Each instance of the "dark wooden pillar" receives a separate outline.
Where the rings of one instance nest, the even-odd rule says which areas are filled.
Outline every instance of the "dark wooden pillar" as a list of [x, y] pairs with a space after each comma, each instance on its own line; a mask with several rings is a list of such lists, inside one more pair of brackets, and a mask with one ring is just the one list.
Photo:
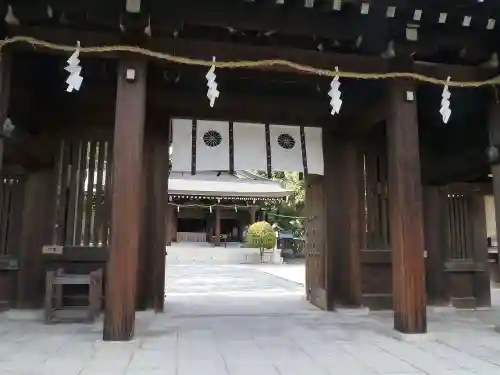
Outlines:
[[[103, 340], [123, 341], [132, 339], [134, 332], [139, 240], [141, 216], [140, 192], [141, 188], [146, 89], [146, 62], [142, 60], [122, 59], [118, 65], [118, 78], [113, 149], [112, 196], [111, 234], [107, 272], [106, 305]], [[135, 69], [135, 81], [126, 81], [127, 69]]]
[[[12, 57], [10, 52], [7, 50], [3, 51], [0, 57], [0, 128], [3, 132], [3, 127], [4, 123], [8, 116], [9, 104], [10, 100], [11, 78], [11, 67]], [[0, 137], [0, 177], [2, 177], [3, 163], [4, 146], [4, 142], [3, 137]], [[0, 185], [0, 201], [2, 201], [2, 188]]]
[[[489, 131], [490, 145], [500, 147], [500, 102], [496, 94], [496, 90], [491, 90], [489, 112]], [[493, 175], [493, 190], [495, 209], [496, 231], [497, 241], [499, 240], [500, 234], [500, 163], [491, 165], [491, 171]], [[497, 255], [497, 265], [499, 268], [497, 271], [500, 275], [500, 251]]]
[[153, 257], [152, 274], [152, 304], [155, 312], [164, 312], [165, 288], [166, 252], [166, 225], [168, 225], [167, 206], [168, 208], [168, 182], [169, 174], [168, 170], [169, 156], [169, 149], [168, 134], [157, 134], [154, 139], [152, 152], [153, 158], [152, 168], [153, 172], [153, 179], [152, 194], [151, 199], [153, 203], [152, 217], [154, 221], [151, 229]]
[[54, 175], [52, 170], [46, 170], [33, 173], [28, 173], [25, 178], [24, 199], [22, 214], [19, 262], [19, 268], [17, 298], [19, 308], [37, 308], [41, 306], [44, 293], [44, 271], [42, 255], [42, 247], [50, 237], [51, 227], [52, 221], [46, 219], [51, 216], [54, 201], [53, 196], [55, 186], [53, 185], [54, 179]]
[[446, 275], [444, 270], [446, 258], [446, 251], [445, 234], [446, 228], [444, 214], [447, 209], [446, 202], [446, 198], [438, 186], [428, 186], [423, 189], [424, 215], [424, 228], [425, 248], [427, 252], [426, 265], [426, 287], [428, 298], [428, 303], [436, 305], [449, 305], [450, 299], [446, 284]]
[[214, 218], [215, 216], [214, 231], [214, 245], [216, 246], [220, 246], [221, 225], [221, 213], [219, 208], [215, 208], [215, 213]]
[[483, 270], [479, 272], [474, 272], [473, 277], [473, 292], [476, 299], [476, 307], [491, 307], [491, 287], [488, 269], [488, 253], [486, 221], [484, 196], [481, 194], [473, 194], [470, 199], [469, 204], [470, 215], [472, 222], [472, 238], [474, 255], [473, 255], [475, 263], [479, 265], [479, 268]]
[[167, 204], [167, 211], [166, 228], [167, 246], [171, 245], [175, 238], [176, 233], [174, 229], [174, 223], [175, 217], [174, 210], [174, 206], [170, 205]]
[[[393, 80], [388, 82], [389, 100], [389, 114], [387, 123], [388, 157], [390, 240], [392, 251], [394, 326], [396, 330], [405, 333], [425, 333], [427, 329], [426, 310], [423, 211], [421, 177], [419, 151], [419, 140], [416, 95], [416, 83], [408, 80]], [[407, 101], [407, 92], [413, 93], [413, 101]]]
[[347, 307], [360, 307], [362, 303], [361, 276], [361, 264], [360, 260], [361, 248], [362, 213], [363, 203], [362, 199], [363, 185], [363, 164], [362, 155], [357, 146], [352, 140], [339, 138], [325, 130], [324, 139], [325, 175], [325, 202], [327, 214], [327, 251], [330, 256], [325, 258], [331, 263], [327, 267], [332, 267], [334, 271], [328, 288], [331, 292], [334, 304]]
[[152, 136], [147, 125], [144, 136], [142, 179], [141, 177], [141, 195], [143, 198], [141, 201], [141, 221], [140, 244], [138, 256], [137, 278], [136, 309], [140, 311], [145, 310], [152, 306], [152, 292], [151, 288], [152, 280], [152, 274], [151, 270], [153, 263], [152, 257], [153, 251], [152, 230], [153, 222], [152, 203], [151, 195], [153, 172], [154, 174], [152, 163], [153, 159], [152, 154]]
[[168, 168], [164, 167], [168, 164], [168, 134], [150, 131], [145, 137], [144, 141], [143, 186], [143, 205], [141, 235], [141, 245], [139, 253], [137, 304], [138, 310], [152, 307], [158, 312], [163, 311], [164, 302], [164, 287], [166, 246], [169, 234], [167, 230], [169, 223], [167, 212], [172, 210], [168, 204]]
[[255, 223], [256, 212], [257, 208], [253, 206], [249, 208], [249, 217], [250, 215], [249, 225], [253, 225], [251, 224]]

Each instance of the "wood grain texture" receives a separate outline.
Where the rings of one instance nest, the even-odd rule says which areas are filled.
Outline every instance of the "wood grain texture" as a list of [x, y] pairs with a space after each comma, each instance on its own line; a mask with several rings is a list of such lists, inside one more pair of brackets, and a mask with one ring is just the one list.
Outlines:
[[[496, 93], [496, 87], [495, 90], [491, 90], [490, 96], [489, 115], [488, 123], [489, 125], [489, 137], [491, 145], [500, 145], [500, 103]], [[491, 171], [493, 175], [493, 190], [495, 209], [496, 228], [497, 238], [500, 233], [500, 164], [491, 165]], [[497, 272], [500, 272], [500, 253], [497, 253]]]
[[324, 130], [325, 175], [325, 200], [327, 220], [327, 229], [326, 259], [333, 272], [326, 272], [331, 276], [327, 281], [327, 288], [335, 305], [354, 307], [361, 307], [361, 261], [360, 256], [362, 233], [362, 209], [363, 171], [362, 156], [353, 140], [335, 137]]
[[444, 271], [444, 265], [446, 258], [446, 243], [444, 236], [446, 229], [446, 221], [444, 217], [446, 207], [445, 202], [446, 197], [437, 186], [426, 186], [423, 191], [424, 213], [424, 227], [425, 249], [427, 250], [426, 267], [426, 289], [428, 296], [428, 303], [438, 305], [448, 305], [450, 301], [450, 297], [447, 289], [446, 280], [446, 275]]
[[[146, 61], [127, 59], [123, 58], [119, 62], [113, 152], [113, 160], [111, 206], [111, 232], [110, 251], [107, 272], [106, 304], [103, 339], [109, 341], [123, 341], [132, 339], [134, 334], [135, 318], [136, 290], [140, 226], [141, 218], [140, 213], [141, 207], [140, 200], [141, 188], [146, 89]], [[125, 80], [126, 72], [130, 67], [136, 70], [136, 79], [133, 83]]]
[[152, 190], [153, 210], [152, 214], [154, 222], [152, 228], [152, 236], [153, 240], [152, 255], [153, 264], [152, 273], [152, 283], [151, 288], [153, 292], [152, 299], [152, 306], [156, 312], [163, 312], [164, 308], [165, 294], [166, 245], [166, 221], [169, 219], [166, 213], [168, 205], [168, 182], [169, 172], [168, 168], [169, 158], [169, 148], [168, 135], [162, 137], [159, 134], [155, 139], [153, 147], [153, 183]]
[[389, 103], [390, 107], [387, 125], [388, 157], [390, 240], [393, 253], [393, 289], [394, 329], [404, 333], [424, 333], [427, 329], [425, 281], [423, 215], [422, 189], [420, 175], [419, 140], [416, 100], [411, 102], [405, 101], [406, 90], [416, 92], [416, 86], [414, 82], [406, 80], [395, 80], [388, 83]]
[[49, 238], [52, 230], [51, 226], [52, 222], [46, 219], [50, 214], [50, 212], [53, 207], [53, 184], [54, 178], [52, 169], [28, 174], [26, 177], [24, 192], [24, 200], [22, 216], [22, 233], [20, 243], [18, 290], [17, 300], [18, 307], [23, 308], [36, 308], [41, 306], [41, 299], [44, 295], [43, 288], [43, 259], [41, 249], [45, 242]]
[[333, 269], [332, 253], [327, 250], [325, 193], [325, 176], [313, 175], [306, 176], [306, 184], [305, 215], [307, 218], [305, 221], [305, 227], [307, 239], [306, 244], [306, 297], [311, 303], [324, 310], [330, 310], [333, 308], [332, 293], [328, 288], [332, 285], [326, 281], [331, 279]]

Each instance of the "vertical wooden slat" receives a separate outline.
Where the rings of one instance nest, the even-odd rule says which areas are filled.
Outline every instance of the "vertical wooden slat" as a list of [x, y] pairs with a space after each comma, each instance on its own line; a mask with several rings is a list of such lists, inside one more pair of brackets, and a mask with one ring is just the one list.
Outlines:
[[110, 142], [106, 142], [106, 166], [104, 200], [102, 221], [103, 223], [102, 227], [103, 237], [103, 245], [108, 247], [109, 243], [109, 237], [111, 226], [112, 189], [113, 183], [112, 177], [113, 155], [113, 146]]
[[380, 203], [380, 229], [381, 243], [380, 245], [382, 249], [386, 249], [390, 248], [390, 241], [389, 237], [390, 233], [389, 220], [388, 194], [387, 193], [388, 186], [387, 173], [387, 157], [386, 152], [381, 152], [378, 157], [379, 165], [379, 181], [380, 191], [379, 195]]
[[81, 163], [82, 155], [82, 142], [71, 142], [71, 159], [69, 167], [69, 173], [68, 196], [65, 211], [64, 219], [65, 225], [65, 238], [64, 245], [75, 245], [75, 231], [77, 211], [76, 210], [78, 197], [79, 179], [79, 167]]
[[468, 208], [468, 198], [463, 196], [461, 198], [462, 224], [463, 238], [464, 245], [463, 243], [463, 250], [462, 259], [473, 259], [473, 252], [472, 250], [474, 247], [472, 231], [471, 223], [469, 219]]
[[0, 233], [0, 254], [7, 254], [7, 236], [9, 224], [9, 215], [11, 202], [12, 182], [12, 177], [5, 177], [3, 180], [3, 191], [1, 205], [1, 210]]
[[197, 120], [192, 120], [192, 138], [191, 165], [191, 174], [194, 175], [196, 174], [196, 155], [197, 151], [196, 147], [197, 143]]
[[[90, 144], [89, 155], [88, 154], [87, 182], [84, 207], [84, 221], [83, 244], [87, 246], [90, 245], [92, 234], [92, 226], [94, 215], [94, 210], [93, 206], [95, 201], [95, 180], [96, 162], [97, 142], [91, 140]], [[94, 242], [93, 246], [97, 245]]]
[[11, 199], [12, 200], [11, 207], [9, 215], [9, 226], [7, 236], [7, 244], [6, 242], [7, 253], [17, 256], [19, 252], [21, 231], [23, 203], [24, 199], [23, 198], [24, 178], [20, 176], [17, 176], [12, 190]]
[[[119, 61], [116, 105], [113, 160], [111, 240], [109, 248], [109, 258], [107, 268], [106, 306], [103, 336], [104, 340], [123, 341], [132, 339], [134, 334], [138, 260], [140, 225], [140, 200], [141, 186], [146, 93], [146, 61], [127, 59], [123, 58]], [[136, 79], [133, 83], [126, 80], [126, 73], [127, 69], [134, 69], [136, 73]]]
[[101, 245], [103, 242], [102, 235], [103, 235], [102, 231], [103, 217], [104, 209], [103, 211], [104, 199], [103, 194], [104, 190], [103, 185], [104, 178], [103, 177], [104, 169], [105, 153], [106, 151], [105, 146], [105, 142], [102, 141], [98, 143], [98, 148], [97, 167], [96, 171], [97, 177], [95, 189], [95, 211], [91, 242], [97, 245]]
[[486, 223], [485, 206], [484, 197], [479, 194], [474, 194], [470, 196], [468, 207], [468, 216], [470, 216], [470, 221], [471, 225], [470, 229], [471, 245], [472, 243], [470, 256], [483, 271], [474, 273], [473, 285], [474, 295], [476, 298], [476, 306], [481, 307], [491, 307], [491, 294], [490, 279], [487, 266], [488, 256], [488, 248], [486, 240], [487, 236]]
[[78, 168], [78, 179], [77, 196], [75, 212], [75, 225], [74, 238], [73, 243], [77, 246], [83, 245], [83, 237], [84, 215], [85, 189], [85, 185], [88, 168], [89, 142], [85, 139], [81, 144], [81, 151], [80, 162]]
[[71, 174], [70, 176], [71, 148], [69, 142], [62, 140], [60, 142], [60, 149], [58, 155], [59, 159], [55, 167], [54, 181], [55, 183], [54, 189], [55, 215], [54, 232], [52, 240], [52, 244], [58, 244], [62, 245], [65, 244], [66, 232], [66, 217], [70, 186], [70, 182]]
[[456, 258], [455, 252], [457, 247], [455, 242], [454, 219], [454, 201], [453, 197], [448, 196], [447, 200], [448, 218], [448, 234], [449, 250], [448, 250], [450, 259], [451, 258]]
[[408, 80], [394, 80], [389, 82], [390, 113], [387, 124], [389, 187], [389, 198], [392, 257], [393, 285], [394, 326], [396, 330], [406, 333], [422, 333], [427, 331], [425, 282], [424, 243], [422, 189], [420, 175], [419, 138], [416, 101], [405, 101], [407, 90], [416, 93], [416, 83]]
[[367, 166], [366, 164], [366, 180], [367, 196], [368, 232], [368, 246], [372, 249], [380, 249], [382, 246], [380, 238], [379, 202], [378, 185], [377, 162], [377, 155], [371, 146], [366, 155]]

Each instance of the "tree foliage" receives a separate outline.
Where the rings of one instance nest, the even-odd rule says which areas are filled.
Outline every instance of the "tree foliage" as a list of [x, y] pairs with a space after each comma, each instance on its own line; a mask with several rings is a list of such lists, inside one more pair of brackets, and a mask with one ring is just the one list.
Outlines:
[[[302, 235], [303, 229], [303, 222], [293, 218], [303, 216], [303, 212], [305, 205], [305, 186], [304, 181], [299, 173], [295, 172], [274, 172], [270, 178], [274, 180], [280, 181], [283, 187], [291, 191], [291, 193], [286, 200], [278, 203], [266, 203], [262, 208], [268, 212], [268, 221], [283, 230], [292, 231], [298, 235]], [[266, 176], [266, 172], [256, 172], [262, 176]]]
[[254, 248], [258, 248], [260, 252], [261, 261], [262, 261], [264, 252], [267, 249], [271, 249], [275, 247], [276, 243], [276, 236], [275, 232], [272, 227], [269, 223], [264, 221], [260, 221], [255, 223], [250, 226], [248, 230], [246, 239], [247, 247]]

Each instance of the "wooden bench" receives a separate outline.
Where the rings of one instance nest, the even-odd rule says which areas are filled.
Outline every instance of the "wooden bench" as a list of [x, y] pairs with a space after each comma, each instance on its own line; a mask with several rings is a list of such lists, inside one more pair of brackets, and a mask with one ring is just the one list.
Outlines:
[[[45, 321], [48, 325], [56, 320], [88, 321], [93, 322], [101, 310], [103, 274], [101, 269], [94, 271], [89, 274], [70, 274], [64, 273], [63, 268], [56, 271], [47, 271], [46, 276], [45, 307], [44, 311], [45, 315]], [[88, 306], [63, 306], [63, 285], [88, 285], [88, 294], [84, 296], [88, 301]], [[80, 295], [75, 298], [83, 298]]]

